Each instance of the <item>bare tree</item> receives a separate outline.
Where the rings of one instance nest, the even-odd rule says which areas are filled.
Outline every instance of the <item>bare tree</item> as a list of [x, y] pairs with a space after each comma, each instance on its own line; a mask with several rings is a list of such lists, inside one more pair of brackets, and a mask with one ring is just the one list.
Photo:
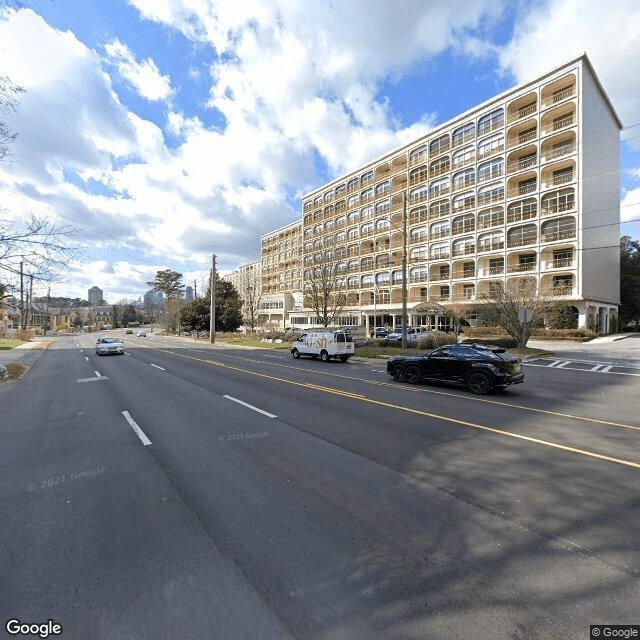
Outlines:
[[25, 272], [37, 279], [50, 281], [56, 278], [60, 272], [67, 268], [70, 259], [78, 257], [79, 250], [69, 245], [69, 241], [75, 234], [74, 228], [68, 225], [61, 225], [34, 214], [30, 214], [20, 220], [0, 220], [0, 265], [3, 269], [17, 273], [17, 267], [22, 261]]
[[155, 279], [146, 283], [156, 291], [162, 292], [166, 296], [165, 309], [162, 319], [165, 330], [171, 333], [175, 333], [179, 330], [180, 322], [180, 310], [185, 304], [183, 297], [184, 284], [182, 282], [182, 274], [170, 269], [158, 270]]
[[243, 302], [242, 313], [244, 325], [254, 331], [259, 323], [259, 314], [262, 301], [262, 291], [260, 270], [255, 268], [242, 268], [238, 276], [238, 292]]
[[[552, 303], [552, 299], [540, 293], [535, 278], [522, 277], [512, 281], [505, 287], [504, 282], [500, 281], [491, 283], [487, 294], [479, 296], [486, 303], [479, 311], [479, 321], [484, 324], [494, 323], [502, 328], [513, 338], [518, 341], [518, 346], [522, 348], [526, 346], [531, 334], [531, 328], [542, 324], [544, 317]], [[527, 309], [530, 313], [526, 323], [521, 322], [521, 311]]]
[[8, 77], [4, 76], [0, 76], [0, 161], [8, 156], [10, 146], [15, 140], [17, 136], [17, 132], [11, 130], [5, 122], [3, 116], [16, 110], [18, 102], [17, 96], [25, 91], [25, 89], [12, 83]]
[[347, 301], [346, 288], [346, 279], [338, 261], [336, 261], [332, 251], [314, 255], [314, 262], [304, 272], [304, 305], [314, 311], [320, 323], [324, 328], [336, 322], [342, 313]]

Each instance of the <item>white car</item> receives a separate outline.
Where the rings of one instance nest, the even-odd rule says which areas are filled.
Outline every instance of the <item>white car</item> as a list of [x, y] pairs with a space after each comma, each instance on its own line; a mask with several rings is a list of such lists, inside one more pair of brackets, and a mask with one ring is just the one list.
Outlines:
[[124, 346], [122, 340], [116, 337], [101, 337], [96, 342], [96, 354], [101, 355], [117, 354], [121, 355], [124, 354]]
[[146, 332], [143, 330], [141, 330], [137, 332], [136, 336], [139, 337], [146, 337]]

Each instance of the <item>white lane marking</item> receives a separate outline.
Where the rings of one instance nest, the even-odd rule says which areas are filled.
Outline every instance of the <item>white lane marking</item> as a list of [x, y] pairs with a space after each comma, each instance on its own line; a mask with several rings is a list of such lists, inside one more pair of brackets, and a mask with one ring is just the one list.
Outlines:
[[95, 374], [98, 379], [99, 377], [100, 379], [101, 375], [98, 371], [94, 371]]
[[150, 362], [150, 366], [154, 367], [163, 371], [167, 370], [166, 369], [158, 365], [151, 363]]
[[571, 364], [571, 361], [564, 361], [557, 365], [557, 368], [562, 368], [569, 364]]
[[557, 360], [548, 365], [545, 366], [550, 367], [554, 367], [560, 363], [561, 362], [562, 362], [561, 360]]
[[603, 367], [600, 372], [605, 373], [610, 371], [613, 366], [614, 365], [608, 365]]
[[85, 360], [88, 362], [89, 361], [89, 357], [85, 356]]
[[133, 419], [130, 415], [128, 411], [122, 411], [122, 414], [138, 436], [142, 442], [145, 447], [151, 444], [151, 442], [141, 429]]
[[105, 381], [110, 379], [106, 376], [101, 376], [103, 377], [97, 377], [78, 379], [75, 381], [78, 383], [90, 382], [101, 381]]
[[594, 372], [599, 370], [599, 369], [604, 366], [600, 364], [597, 364], [590, 369], [588, 370]]
[[230, 400], [262, 414], [268, 417], [273, 418], [277, 418], [277, 416], [242, 401], [238, 399], [228, 395], [222, 396]]

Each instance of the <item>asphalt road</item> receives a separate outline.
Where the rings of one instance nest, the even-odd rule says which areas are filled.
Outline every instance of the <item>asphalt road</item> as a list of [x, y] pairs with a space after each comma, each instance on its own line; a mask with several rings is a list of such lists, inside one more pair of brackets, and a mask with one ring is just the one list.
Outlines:
[[53, 620], [63, 626], [62, 638], [235, 638], [359, 639], [478, 638], [515, 639], [588, 638], [590, 624], [640, 624], [640, 420], [637, 409], [640, 375], [633, 360], [593, 360], [577, 352], [530, 361], [525, 384], [483, 399], [457, 388], [398, 385], [384, 371], [384, 364], [355, 359], [346, 364], [291, 359], [286, 353], [203, 345], [180, 339], [126, 336], [126, 355], [99, 357], [93, 352], [93, 335], [58, 339], [19, 382], [0, 385], [0, 495], [2, 499], [0, 614], [29, 624]]

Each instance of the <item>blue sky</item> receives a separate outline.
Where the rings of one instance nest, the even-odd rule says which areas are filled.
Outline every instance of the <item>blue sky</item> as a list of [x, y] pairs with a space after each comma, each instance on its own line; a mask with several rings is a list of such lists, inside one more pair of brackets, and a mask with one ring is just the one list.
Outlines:
[[259, 236], [300, 217], [300, 195], [390, 149], [410, 141], [477, 104], [586, 52], [625, 127], [621, 135], [621, 232], [640, 239], [640, 167], [640, 76], [640, 7], [635, 1], [553, 0], [546, 2], [483, 0], [417, 1], [344, 0], [320, 3], [267, 0], [82, 0], [23, 0], [19, 2], [0, 2], [0, 76], [8, 76], [27, 90], [9, 123], [19, 132], [11, 161], [0, 163], [0, 216], [17, 218], [31, 212], [77, 226], [83, 257], [71, 263], [65, 278], [52, 285], [52, 294], [86, 297], [89, 286], [98, 285], [111, 303], [140, 297], [158, 269], [171, 268], [184, 273], [186, 282], [203, 281], [213, 251], [223, 273], [259, 256]]

